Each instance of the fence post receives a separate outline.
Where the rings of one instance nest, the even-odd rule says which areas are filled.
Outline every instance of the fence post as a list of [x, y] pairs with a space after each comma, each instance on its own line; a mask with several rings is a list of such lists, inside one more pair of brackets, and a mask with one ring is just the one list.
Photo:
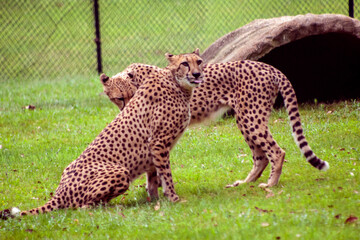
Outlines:
[[354, 18], [354, 1], [353, 0], [349, 0], [349, 16], [353, 18]]
[[96, 44], [97, 58], [97, 70], [100, 75], [102, 72], [102, 64], [101, 51], [101, 47], [100, 28], [99, 11], [99, 7], [98, 0], [95, 0], [93, 1], [94, 5], [94, 10], [95, 28], [95, 38], [94, 40]]

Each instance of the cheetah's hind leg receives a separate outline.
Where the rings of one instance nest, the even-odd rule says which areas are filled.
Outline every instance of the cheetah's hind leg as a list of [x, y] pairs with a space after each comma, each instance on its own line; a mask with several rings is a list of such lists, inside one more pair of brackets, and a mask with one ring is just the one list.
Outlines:
[[267, 166], [269, 162], [266, 156], [263, 151], [259, 148], [253, 145], [250, 145], [253, 155], [253, 167], [252, 169], [246, 178], [247, 179], [242, 180], [238, 180], [236, 181], [232, 184], [227, 185], [226, 188], [235, 187], [236, 187], [244, 183], [253, 182], [254, 182], [260, 177]]
[[97, 177], [90, 181], [89, 184], [90, 188], [89, 189], [87, 200], [89, 200], [84, 202], [83, 206], [88, 206], [108, 203], [111, 199], [116, 197], [124, 193], [128, 190], [130, 183], [129, 171], [126, 168], [118, 166], [110, 166], [105, 169], [105, 171], [99, 172]]
[[157, 176], [157, 172], [155, 167], [153, 167], [147, 172], [146, 173], [147, 177], [147, 181], [146, 190], [151, 200], [155, 200], [159, 198], [158, 192], [158, 188], [161, 186], [159, 177]]

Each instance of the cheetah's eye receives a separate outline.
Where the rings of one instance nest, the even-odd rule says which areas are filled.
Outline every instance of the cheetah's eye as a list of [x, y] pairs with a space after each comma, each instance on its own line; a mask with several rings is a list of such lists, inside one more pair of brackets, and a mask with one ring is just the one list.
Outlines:
[[183, 62], [180, 64], [186, 67], [190, 67], [189, 66], [188, 62]]
[[202, 60], [198, 59], [200, 60], [197, 60], [197, 63], [198, 65], [202, 64]]
[[124, 101], [124, 98], [115, 98], [115, 99], [120, 101]]

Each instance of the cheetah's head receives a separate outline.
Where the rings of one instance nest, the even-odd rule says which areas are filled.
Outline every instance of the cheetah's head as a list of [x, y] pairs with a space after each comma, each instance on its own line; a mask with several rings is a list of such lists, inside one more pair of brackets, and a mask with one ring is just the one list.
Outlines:
[[126, 105], [134, 95], [138, 87], [133, 81], [134, 77], [134, 71], [131, 67], [127, 68], [127, 69], [111, 78], [104, 74], [100, 76], [101, 83], [103, 84], [104, 93], [106, 93], [110, 100], [116, 105], [117, 105], [120, 110], [121, 111]]
[[175, 55], [167, 53], [165, 55], [169, 62], [167, 68], [171, 70], [179, 84], [183, 87], [187, 89], [191, 89], [199, 85], [203, 80], [203, 61], [199, 55], [199, 49], [196, 49], [193, 53], [189, 53], [185, 54]]

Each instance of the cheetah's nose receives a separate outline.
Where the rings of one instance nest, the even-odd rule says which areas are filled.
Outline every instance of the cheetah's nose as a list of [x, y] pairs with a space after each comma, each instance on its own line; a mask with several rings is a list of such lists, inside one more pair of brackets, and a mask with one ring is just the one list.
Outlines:
[[196, 72], [198, 73], [194, 73], [192, 74], [195, 78], [196, 79], [202, 74], [200, 73]]

